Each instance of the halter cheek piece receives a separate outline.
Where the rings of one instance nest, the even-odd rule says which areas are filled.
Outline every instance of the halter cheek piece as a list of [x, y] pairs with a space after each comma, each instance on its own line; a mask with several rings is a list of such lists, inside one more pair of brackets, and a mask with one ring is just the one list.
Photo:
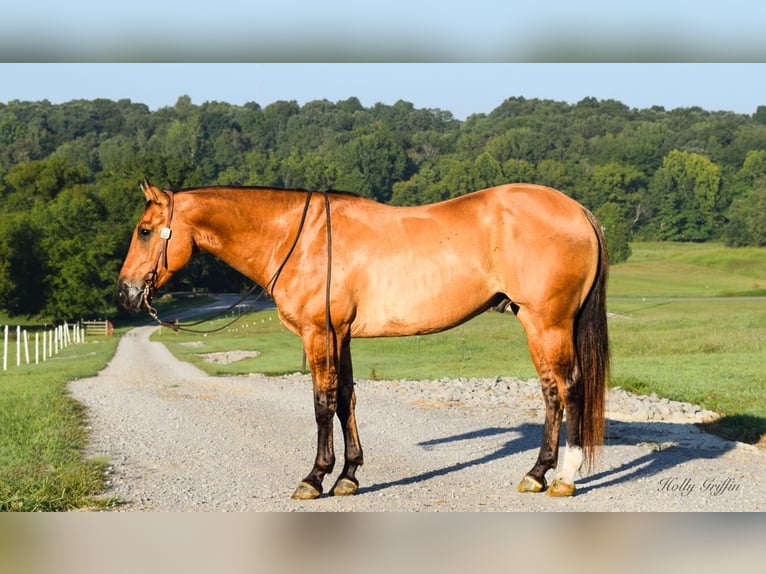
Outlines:
[[160, 237], [163, 243], [156, 256], [152, 271], [148, 272], [144, 278], [144, 288], [142, 302], [148, 313], [151, 317], [161, 323], [164, 323], [157, 317], [157, 311], [151, 304], [151, 300], [157, 289], [158, 272], [161, 260], [164, 270], [168, 271], [168, 244], [172, 234], [171, 227], [174, 205], [174, 193], [171, 191], [165, 191], [169, 198], [165, 225], [160, 229]]

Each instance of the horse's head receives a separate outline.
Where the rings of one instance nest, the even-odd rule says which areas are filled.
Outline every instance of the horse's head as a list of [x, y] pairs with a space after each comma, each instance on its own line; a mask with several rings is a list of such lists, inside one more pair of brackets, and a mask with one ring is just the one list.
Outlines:
[[129, 249], [119, 275], [117, 296], [120, 305], [129, 310], [136, 311], [144, 308], [153, 313], [151, 301], [156, 291], [190, 260], [193, 250], [193, 243], [190, 230], [178, 213], [174, 213], [174, 201], [173, 192], [162, 191], [145, 180], [140, 186], [146, 198], [146, 206], [136, 226]]

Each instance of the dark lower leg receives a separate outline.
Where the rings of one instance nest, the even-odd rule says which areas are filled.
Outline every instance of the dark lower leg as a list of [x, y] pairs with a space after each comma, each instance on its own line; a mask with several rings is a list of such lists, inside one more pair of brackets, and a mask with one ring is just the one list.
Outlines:
[[318, 431], [316, 459], [312, 471], [302, 480], [315, 488], [318, 492], [322, 493], [322, 481], [325, 475], [332, 471], [335, 461], [333, 442], [333, 418], [337, 409], [337, 403], [336, 392], [328, 391], [316, 391], [314, 396], [315, 410], [315, 417]]
[[557, 464], [562, 413], [561, 403], [556, 385], [553, 380], [547, 379], [541, 382], [546, 409], [545, 420], [540, 450], [536, 463], [527, 474], [545, 488], [545, 474]]
[[338, 417], [342, 426], [345, 445], [345, 462], [341, 477], [350, 479], [356, 482], [355, 475], [356, 469], [363, 464], [363, 454], [359, 438], [355, 417], [355, 393], [353, 384], [344, 384], [339, 391]]
[[338, 394], [338, 408], [337, 413], [344, 437], [344, 466], [333, 488], [333, 494], [342, 495], [354, 494], [358, 487], [358, 481], [355, 476], [357, 468], [363, 464], [363, 455], [355, 418], [355, 405], [356, 401], [350, 350], [350, 344], [348, 340], [343, 346], [341, 352], [341, 364]]

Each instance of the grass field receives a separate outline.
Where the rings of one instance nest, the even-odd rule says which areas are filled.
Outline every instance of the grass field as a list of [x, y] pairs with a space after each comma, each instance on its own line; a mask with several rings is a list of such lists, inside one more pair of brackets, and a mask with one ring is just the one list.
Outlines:
[[107, 461], [86, 459], [82, 453], [88, 439], [83, 424], [82, 407], [67, 395], [66, 386], [69, 381], [96, 374], [113, 356], [119, 337], [89, 339], [84, 343], [67, 347], [44, 363], [16, 366], [15, 362], [4, 372], [0, 371], [0, 511], [54, 511], [88, 507], [97, 508], [109, 505], [110, 500], [93, 498], [104, 488], [103, 468]]
[[[610, 334], [613, 364], [612, 385], [638, 392], [691, 402], [726, 415], [709, 429], [716, 433], [753, 443], [766, 443], [766, 296], [766, 249], [731, 249], [715, 244], [634, 243], [631, 260], [611, 269], [609, 289]], [[433, 379], [444, 377], [479, 377], [505, 375], [523, 378], [537, 377], [527, 352], [523, 330], [512, 315], [487, 313], [453, 330], [434, 335], [394, 339], [355, 340], [352, 345], [356, 378]], [[302, 369], [301, 342], [280, 325], [273, 310], [248, 315], [225, 332], [208, 336], [177, 334], [164, 330], [157, 336], [177, 355], [213, 374], [233, 374], [255, 372], [278, 374]], [[261, 356], [223, 366], [204, 362], [198, 354], [231, 350], [258, 350]]]

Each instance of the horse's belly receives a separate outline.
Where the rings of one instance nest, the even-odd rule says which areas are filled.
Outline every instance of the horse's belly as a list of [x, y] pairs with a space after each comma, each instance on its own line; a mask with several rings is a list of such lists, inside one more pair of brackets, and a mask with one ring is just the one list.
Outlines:
[[357, 301], [357, 310], [355, 319], [352, 325], [352, 337], [375, 337], [412, 335], [432, 333], [442, 331], [458, 325], [476, 314], [477, 310], [483, 309], [494, 294], [484, 286], [480, 287], [470, 282], [453, 284], [436, 281], [417, 284], [413, 282], [405, 286], [374, 289], [363, 301]]

